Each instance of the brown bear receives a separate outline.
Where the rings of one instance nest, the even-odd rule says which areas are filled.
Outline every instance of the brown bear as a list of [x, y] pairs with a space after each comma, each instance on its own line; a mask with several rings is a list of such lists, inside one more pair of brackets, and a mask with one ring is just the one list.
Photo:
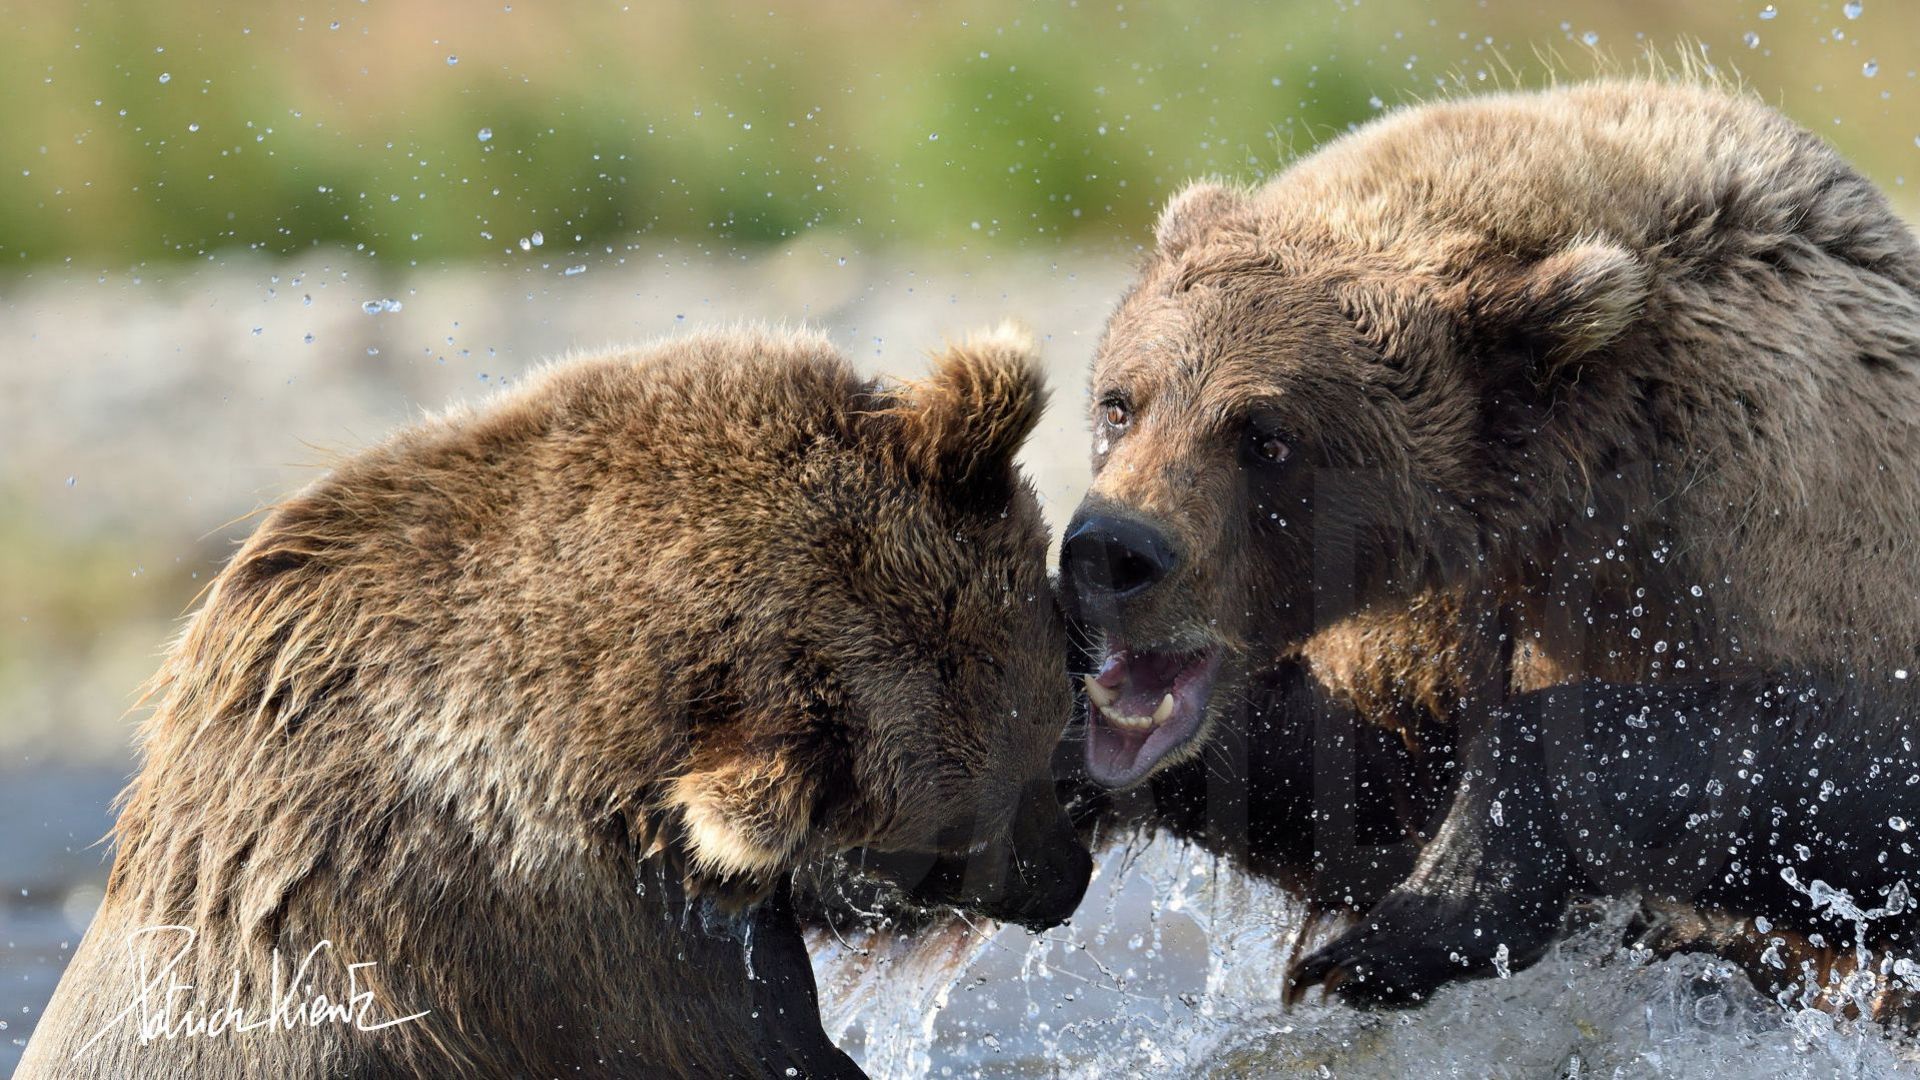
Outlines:
[[1060, 920], [1079, 900], [1090, 866], [1053, 798], [1047, 762], [1072, 709], [1038, 503], [1012, 461], [1043, 405], [1030, 347], [1010, 332], [976, 338], [939, 356], [929, 379], [899, 386], [864, 380], [819, 336], [741, 332], [684, 338], [650, 350], [562, 362], [476, 409], [459, 409], [393, 436], [275, 508], [216, 579], [156, 678], [139, 773], [124, 796], [109, 892], [26, 1050], [21, 1076], [843, 1076], [859, 1071], [821, 1032], [811, 971], [787, 898], [789, 874], [819, 854], [853, 848], [964, 857], [1022, 830], [1066, 852], [1022, 851], [1022, 863], [1053, 868], [1032, 897], [999, 897], [1037, 921]]
[[1920, 248], [1879, 192], [1817, 138], [1745, 95], [1687, 80], [1612, 79], [1536, 92], [1443, 100], [1399, 111], [1344, 136], [1252, 191], [1204, 181], [1174, 198], [1158, 224], [1156, 249], [1110, 321], [1092, 370], [1095, 479], [1061, 550], [1072, 610], [1093, 640], [1085, 768], [1103, 787], [1151, 790], [1168, 822], [1301, 877], [1320, 899], [1371, 913], [1300, 972], [1357, 999], [1409, 1000], [1447, 980], [1538, 956], [1573, 892], [1648, 890], [1663, 899], [1834, 936], [1832, 888], [1873, 909], [1914, 862], [1897, 830], [1915, 817], [1906, 740], [1920, 637]]

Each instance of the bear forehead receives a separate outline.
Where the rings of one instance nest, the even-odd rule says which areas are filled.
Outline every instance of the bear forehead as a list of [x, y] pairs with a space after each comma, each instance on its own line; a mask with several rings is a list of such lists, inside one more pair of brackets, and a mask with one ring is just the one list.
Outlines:
[[1095, 395], [1115, 393], [1233, 407], [1327, 382], [1351, 381], [1378, 358], [1334, 298], [1332, 282], [1318, 275], [1266, 270], [1209, 276], [1175, 292], [1140, 290], [1116, 313], [1095, 364]]

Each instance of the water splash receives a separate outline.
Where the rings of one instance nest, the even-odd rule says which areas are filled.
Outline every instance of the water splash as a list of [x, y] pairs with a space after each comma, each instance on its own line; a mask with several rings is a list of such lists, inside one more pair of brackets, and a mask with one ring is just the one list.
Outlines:
[[1189, 845], [1161, 838], [1106, 855], [1074, 923], [1042, 934], [956, 923], [915, 938], [882, 935], [812, 941], [827, 1031], [876, 1077], [1065, 1077], [1249, 1075], [1263, 1076], [1766, 1077], [1882, 1076], [1916, 1067], [1920, 1049], [1897, 1044], [1874, 1026], [1784, 1008], [1755, 991], [1742, 973], [1717, 958], [1686, 954], [1659, 961], [1621, 947], [1632, 905], [1614, 904], [1530, 969], [1445, 989], [1423, 1010], [1370, 1014], [1313, 998], [1289, 1011], [1280, 1000], [1280, 977], [1296, 947], [1311, 949], [1334, 928], [1307, 928], [1305, 909], [1279, 889]]

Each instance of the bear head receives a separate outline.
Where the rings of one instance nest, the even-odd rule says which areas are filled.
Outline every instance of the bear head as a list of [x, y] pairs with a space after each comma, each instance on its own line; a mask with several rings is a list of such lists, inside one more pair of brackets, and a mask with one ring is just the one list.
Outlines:
[[[741, 523], [739, 576], [710, 591], [691, 581], [687, 601], [706, 607], [705, 624], [723, 627], [725, 664], [714, 666], [689, 712], [685, 762], [664, 794], [692, 880], [714, 893], [755, 895], [810, 856], [854, 848], [879, 856], [909, 854], [975, 863], [966, 896], [1005, 902], [1012, 916], [1047, 925], [1065, 918], [1085, 889], [1090, 862], [1054, 797], [1048, 761], [1074, 705], [1064, 668], [1065, 629], [1046, 571], [1047, 534], [1036, 497], [1015, 466], [1014, 456], [1040, 416], [1045, 394], [1029, 342], [1018, 332], [1003, 329], [945, 350], [924, 380], [895, 384], [857, 381], [838, 358], [782, 401], [811, 402], [817, 424], [739, 500], [712, 513]], [[995, 881], [982, 893], [981, 875], [1010, 872], [994, 854], [1039, 876], [1027, 883]], [[1010, 859], [1008, 837], [1021, 846], [1024, 861]], [[936, 889], [921, 899], [953, 900]]]
[[1629, 334], [1649, 298], [1648, 272], [1641, 257], [1600, 237], [1540, 237], [1526, 243], [1437, 226], [1415, 243], [1348, 226], [1332, 204], [1316, 215], [1273, 203], [1288, 193], [1198, 183], [1173, 200], [1159, 221], [1155, 254], [1111, 320], [1095, 358], [1091, 390], [1095, 477], [1062, 545], [1062, 571], [1072, 613], [1105, 645], [1099, 673], [1089, 678], [1088, 768], [1099, 783], [1121, 788], [1197, 751], [1221, 703], [1238, 695], [1248, 672], [1298, 647], [1318, 630], [1360, 612], [1452, 585], [1488, 558], [1493, 535], [1524, 530], [1531, 509], [1515, 475], [1527, 469], [1522, 448], [1561, 383], [1584, 377]]

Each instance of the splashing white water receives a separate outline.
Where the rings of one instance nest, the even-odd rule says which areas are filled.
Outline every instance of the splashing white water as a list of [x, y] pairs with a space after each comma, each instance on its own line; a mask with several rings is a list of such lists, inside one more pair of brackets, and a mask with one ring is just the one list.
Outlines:
[[1448, 988], [1421, 1010], [1370, 1014], [1313, 999], [1289, 1011], [1281, 1003], [1281, 980], [1305, 912], [1288, 894], [1188, 845], [1163, 837], [1105, 857], [1074, 924], [1042, 934], [957, 923], [909, 939], [891, 935], [812, 941], [827, 1031], [875, 1077], [1339, 1076], [1352, 1077], [1453, 1076], [1533, 1078], [1746, 1077], [1878, 1077], [1920, 1070], [1920, 1050], [1877, 1027], [1784, 1009], [1760, 995], [1731, 965], [1702, 955], [1650, 962], [1619, 947], [1628, 913], [1624, 904], [1523, 972]]

